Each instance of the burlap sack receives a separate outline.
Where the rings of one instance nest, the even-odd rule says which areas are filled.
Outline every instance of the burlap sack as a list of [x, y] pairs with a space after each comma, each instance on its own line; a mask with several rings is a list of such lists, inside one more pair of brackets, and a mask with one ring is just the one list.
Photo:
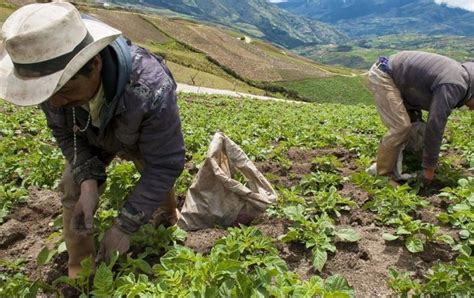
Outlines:
[[[207, 157], [188, 191], [178, 224], [183, 230], [196, 230], [220, 226], [224, 227], [236, 225], [240, 223], [247, 224], [277, 200], [277, 194], [264, 176], [258, 170], [240, 147], [222, 133], [218, 132], [213, 137], [208, 150]], [[246, 180], [245, 185], [233, 178], [238, 171]]]

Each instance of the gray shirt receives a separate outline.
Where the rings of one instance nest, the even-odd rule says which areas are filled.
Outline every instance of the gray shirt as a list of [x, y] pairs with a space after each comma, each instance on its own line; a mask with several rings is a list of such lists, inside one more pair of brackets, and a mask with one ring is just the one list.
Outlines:
[[460, 63], [450, 58], [436, 54], [414, 51], [402, 51], [389, 57], [390, 74], [395, 84], [400, 91], [407, 110], [425, 110], [429, 112], [426, 128], [423, 158], [423, 168], [436, 168], [444, 131], [448, 117], [454, 108], [462, 106], [471, 96], [469, 91], [470, 81], [470, 76], [474, 77], [474, 73], [470, 74], [466, 68]]

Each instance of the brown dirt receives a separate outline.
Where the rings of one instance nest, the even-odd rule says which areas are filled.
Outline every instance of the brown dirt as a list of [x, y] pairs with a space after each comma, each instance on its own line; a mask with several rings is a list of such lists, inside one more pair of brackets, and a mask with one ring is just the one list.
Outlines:
[[[147, 16], [148, 19], [159, 27], [159, 29], [181, 42], [186, 44], [200, 52], [205, 54], [222, 65], [233, 70], [239, 75], [247, 79], [259, 81], [270, 81], [295, 80], [309, 78], [318, 78], [331, 76], [331, 74], [321, 69], [321, 67], [311, 61], [302, 59], [297, 59], [289, 54], [282, 53], [280, 49], [274, 48], [273, 50], [263, 49], [253, 44], [244, 42], [228, 34], [222, 29], [200, 24], [190, 21], [171, 18], [166, 18], [155, 16]], [[219, 47], [215, 46], [218, 43]]]
[[206, 229], [200, 231], [188, 232], [188, 236], [185, 242], [185, 246], [189, 247], [197, 252], [205, 254], [210, 252], [211, 249], [214, 245], [216, 241], [228, 234], [226, 230], [216, 229]]
[[[424, 252], [416, 254], [408, 253], [402, 241], [385, 242], [382, 237], [383, 232], [393, 232], [390, 228], [375, 226], [375, 215], [361, 207], [370, 199], [369, 194], [346, 180], [339, 191], [342, 196], [349, 198], [359, 205], [349, 212], [344, 212], [336, 221], [339, 228], [352, 228], [362, 237], [358, 243], [336, 243], [337, 251], [329, 256], [321, 276], [326, 277], [336, 273], [344, 276], [355, 290], [356, 295], [360, 297], [375, 296], [386, 296], [392, 294], [386, 283], [389, 267], [410, 272], [413, 276], [421, 278], [428, 268], [437, 260], [448, 261], [453, 260], [456, 256], [448, 246], [435, 244], [426, 245]], [[36, 264], [36, 257], [43, 247], [51, 244], [48, 238], [55, 230], [52, 224], [59, 214], [61, 209], [59, 195], [54, 192], [35, 189], [30, 189], [30, 195], [27, 201], [13, 210], [5, 223], [0, 226], [0, 259], [14, 260], [21, 257], [25, 259], [27, 272], [32, 277], [37, 277], [40, 272]], [[337, 157], [343, 165], [339, 170], [348, 177], [357, 170], [353, 163], [355, 158], [348, 151], [335, 149], [304, 150], [293, 148], [287, 152], [286, 157], [293, 163], [289, 169], [281, 168], [276, 162], [270, 161], [261, 162], [256, 166], [267, 176], [272, 176], [271, 183], [277, 186], [288, 186], [297, 185], [303, 176], [311, 172], [311, 160], [317, 156], [331, 154]], [[291, 222], [270, 218], [265, 214], [252, 221], [254, 225], [266, 235], [274, 239], [275, 246], [290, 269], [306, 280], [316, 273], [311, 263], [311, 252], [303, 244], [282, 242], [277, 239], [286, 232]], [[207, 229], [188, 233], [185, 245], [202, 254], [208, 254], [217, 240], [229, 234], [225, 229]], [[419, 211], [414, 215], [424, 221], [439, 224], [435, 215], [445, 210], [448, 204], [435, 195], [427, 196], [430, 206]], [[67, 253], [62, 253], [40, 271], [49, 282], [66, 273]], [[446, 226], [441, 225], [442, 232], [457, 238], [457, 232]], [[185, 197], [181, 193], [178, 197], [181, 205]], [[186, 167], [194, 172], [191, 163]]]
[[376, 296], [386, 296], [392, 294], [386, 283], [388, 268], [393, 267], [406, 271], [416, 271], [416, 264], [423, 262], [417, 255], [408, 252], [401, 243], [393, 242], [385, 242], [382, 238], [384, 229], [373, 225], [369, 226], [357, 226], [352, 228], [358, 232], [362, 239], [357, 243], [341, 243], [337, 244], [337, 251], [328, 261], [323, 272], [328, 275], [335, 274], [340, 274], [346, 277], [350, 284], [354, 287], [356, 295], [361, 297]]
[[95, 16], [101, 20], [115, 28], [117, 28], [123, 32], [124, 36], [138, 43], [146, 43], [152, 41], [158, 43], [164, 43], [170, 40], [167, 37], [147, 21], [143, 19], [139, 14], [132, 13], [114, 10], [109, 10], [99, 9], [95, 11]]
[[[53, 239], [48, 240], [48, 238], [54, 231], [53, 222], [60, 213], [61, 209], [59, 194], [50, 191], [31, 188], [29, 191], [29, 197], [25, 203], [18, 206], [13, 210], [5, 223], [0, 226], [0, 245], [2, 249], [0, 252], [0, 259], [15, 260], [21, 258], [26, 261], [26, 268], [31, 277], [38, 277], [39, 271], [36, 263], [36, 259], [40, 251], [46, 246], [51, 247]], [[57, 256], [53, 262], [42, 269], [48, 280], [52, 280], [66, 272], [66, 253]]]
[[287, 188], [298, 185], [303, 177], [314, 171], [314, 165], [310, 162], [316, 157], [321, 156], [334, 155], [344, 166], [337, 170], [345, 177], [349, 176], [356, 168], [353, 164], [354, 156], [348, 151], [344, 149], [335, 148], [307, 150], [299, 148], [291, 148], [286, 152], [286, 156], [291, 162], [291, 167], [288, 169], [281, 167], [281, 165], [272, 160], [268, 160], [256, 163], [257, 168], [264, 174], [270, 173], [271, 175], [269, 181], [273, 184], [282, 186]]

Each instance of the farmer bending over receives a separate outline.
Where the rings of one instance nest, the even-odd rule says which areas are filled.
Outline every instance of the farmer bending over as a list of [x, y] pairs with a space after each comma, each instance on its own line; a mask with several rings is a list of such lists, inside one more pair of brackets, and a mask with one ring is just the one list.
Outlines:
[[381, 57], [371, 68], [369, 72], [370, 87], [374, 93], [377, 110], [388, 131], [381, 141], [379, 146], [376, 163], [377, 173], [381, 175], [392, 176], [398, 155], [409, 138], [412, 122], [421, 121], [421, 109], [429, 112], [425, 131], [423, 155], [423, 183], [428, 184], [432, 181], [437, 164], [444, 131], [448, 118], [453, 109], [466, 105], [470, 110], [474, 110], [474, 62], [459, 63], [450, 58], [435, 54], [416, 51], [402, 51], [387, 58]]
[[64, 235], [69, 256], [68, 267], [69, 277], [75, 277], [80, 269], [80, 261], [89, 256], [96, 257], [93, 235], [93, 217], [98, 205], [99, 194], [105, 189], [106, 167], [115, 156], [133, 161], [141, 174], [141, 178], [128, 198], [111, 228], [106, 232], [95, 261], [107, 260], [113, 251], [126, 252], [129, 247], [129, 236], [150, 219], [153, 213], [160, 207], [161, 219], [167, 224], [175, 224], [177, 219], [176, 204], [173, 187], [184, 166], [184, 145], [176, 97], [176, 84], [170, 72], [161, 59], [144, 49], [127, 43], [119, 31], [93, 19], [82, 19], [77, 9], [69, 3], [28, 4], [14, 12], [3, 24], [0, 63], [0, 97], [19, 106], [40, 105], [46, 116], [48, 124], [66, 159], [66, 164], [60, 185], [62, 192]]

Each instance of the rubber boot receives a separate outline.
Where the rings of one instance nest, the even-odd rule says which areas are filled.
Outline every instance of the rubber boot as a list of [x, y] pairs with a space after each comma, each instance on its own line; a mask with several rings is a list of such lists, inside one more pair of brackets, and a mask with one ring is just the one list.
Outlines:
[[70, 229], [70, 224], [73, 211], [73, 208], [63, 208], [63, 232], [66, 245], [69, 257], [68, 262], [68, 276], [71, 278], [76, 278], [81, 269], [81, 261], [91, 255], [93, 262], [95, 258], [95, 245], [93, 235], [78, 235]]
[[177, 203], [174, 190], [171, 190], [168, 194], [164, 200], [161, 205], [157, 210], [154, 215], [153, 223], [157, 228], [161, 223], [166, 227], [168, 227], [176, 224], [178, 219]]
[[380, 175], [384, 176], [388, 176], [392, 175], [397, 161], [400, 149], [400, 147], [394, 148], [389, 148], [384, 145], [380, 143], [377, 155], [377, 161], [376, 159], [377, 169], [377, 173]]

